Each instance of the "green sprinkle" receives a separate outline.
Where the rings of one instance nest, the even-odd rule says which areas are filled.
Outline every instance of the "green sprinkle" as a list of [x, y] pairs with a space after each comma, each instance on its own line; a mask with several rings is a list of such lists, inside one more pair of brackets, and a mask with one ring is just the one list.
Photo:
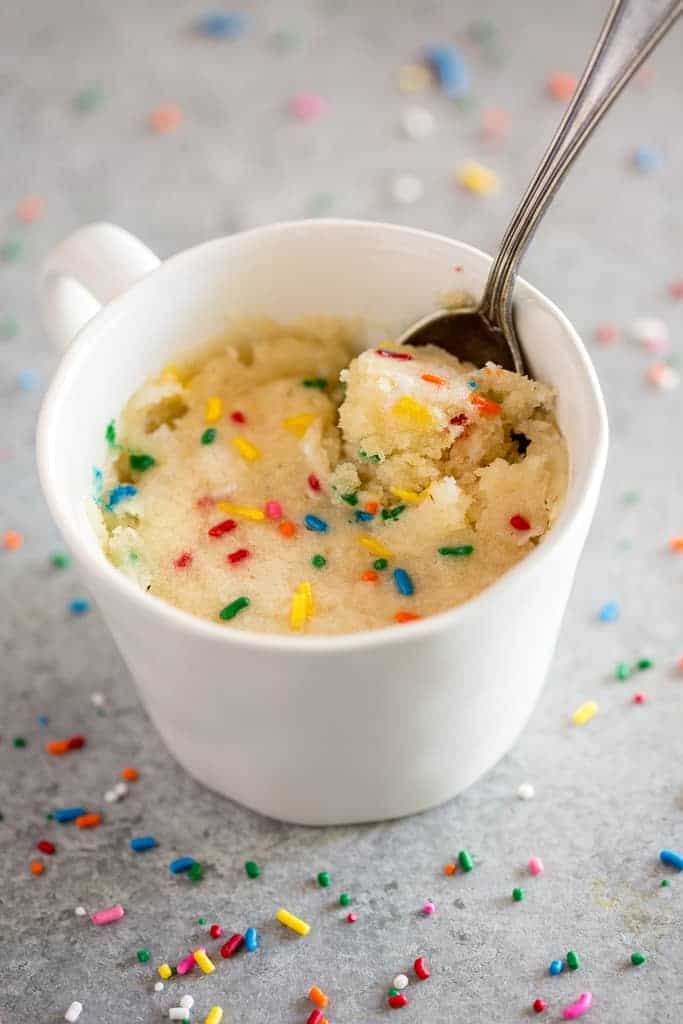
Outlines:
[[350, 894], [346, 893], [342, 893], [339, 898], [340, 905], [345, 907], [351, 905], [352, 901]]
[[472, 554], [475, 548], [472, 545], [464, 544], [466, 545], [450, 546], [445, 546], [438, 548], [438, 553], [444, 556], [468, 556]]
[[399, 990], [394, 987], [393, 987], [388, 990], [388, 997], [392, 997], [399, 994]]
[[386, 508], [382, 509], [381, 514], [382, 519], [386, 521], [397, 519], [407, 507], [404, 505], [399, 505], [388, 509]]
[[192, 882], [202, 880], [203, 874], [203, 868], [200, 862], [194, 862], [190, 867], [188, 872], [188, 876]]
[[661, 883], [661, 886], [664, 887], [668, 887], [670, 884], [670, 880], [668, 879], [663, 879]]
[[319, 569], [323, 568], [327, 564], [327, 560], [323, 555], [319, 554], [315, 554], [311, 559], [311, 563], [314, 568]]
[[206, 923], [206, 919], [205, 917], [202, 917], [198, 918], [198, 924], [201, 925], [205, 925]]
[[129, 561], [134, 563], [138, 561], [140, 556], [138, 552], [136, 551], [130, 551], [128, 556], [129, 560]]
[[615, 671], [615, 678], [619, 680], [623, 681], [627, 679], [631, 676], [631, 669], [629, 665], [623, 662], [617, 664]]
[[525, 895], [524, 889], [519, 887], [515, 887], [512, 891], [512, 897], [514, 901], [519, 902], [523, 900]]
[[653, 660], [646, 658], [640, 658], [636, 663], [636, 668], [640, 671], [652, 668], [654, 664]]
[[50, 812], [49, 812], [45, 814], [45, 820], [48, 821], [53, 821], [54, 819], [54, 814]]
[[377, 558], [373, 563], [373, 568], [378, 571], [381, 571], [387, 568], [388, 564], [388, 560], [385, 558]]
[[348, 493], [350, 494], [341, 495], [341, 499], [349, 505], [354, 506], [358, 504], [358, 498], [356, 493]]
[[317, 877], [318, 884], [322, 887], [328, 887], [331, 882], [330, 874], [326, 871], [321, 871]]
[[105, 432], [105, 439], [110, 446], [115, 446], [117, 442], [115, 420], [112, 419], [107, 425]]
[[73, 103], [76, 110], [82, 113], [90, 112], [94, 110], [102, 104], [104, 100], [104, 93], [100, 85], [93, 84], [86, 87], [75, 95]]
[[129, 457], [129, 463], [132, 470], [143, 472], [156, 464], [155, 458], [150, 455], [140, 453], [142, 454], [131, 454]]
[[137, 951], [137, 958], [140, 963], [144, 963], [150, 960], [151, 956], [150, 951], [144, 948]]
[[213, 443], [216, 437], [217, 432], [215, 428], [208, 428], [201, 434], [201, 445], [209, 445]]
[[576, 970], [580, 967], [580, 963], [579, 958], [577, 954], [574, 950], [569, 950], [566, 956], [567, 966], [572, 970]]
[[230, 620], [236, 616], [239, 612], [248, 607], [250, 603], [250, 599], [245, 596], [241, 596], [226, 606], [220, 611], [219, 616], [222, 620]]
[[258, 878], [260, 874], [260, 869], [257, 863], [253, 861], [247, 861], [244, 866], [247, 876], [252, 879]]
[[12, 238], [4, 242], [0, 248], [0, 257], [6, 262], [16, 262], [20, 260], [23, 254], [24, 248], [22, 240], [18, 238]]
[[636, 951], [631, 954], [631, 963], [635, 966], [639, 966], [646, 962], [646, 956], [642, 952]]
[[16, 336], [19, 332], [19, 322], [12, 316], [8, 315], [0, 319], [0, 337], [7, 340]]
[[67, 568], [70, 564], [71, 559], [69, 554], [65, 552], [56, 552], [51, 555], [50, 561], [53, 567], [60, 569]]
[[458, 860], [461, 867], [463, 871], [468, 872], [473, 869], [473, 862], [471, 856], [467, 850], [461, 850], [458, 855]]
[[20, 736], [13, 737], [13, 746], [16, 748], [25, 748], [27, 745], [27, 741], [24, 737]]
[[381, 456], [378, 454], [368, 455], [365, 450], [359, 449], [358, 455], [361, 460], [367, 461], [373, 463], [379, 463], [381, 460]]
[[304, 387], [314, 389], [318, 389], [322, 390], [326, 388], [328, 384], [328, 379], [320, 377], [320, 378], [303, 379], [302, 383]]

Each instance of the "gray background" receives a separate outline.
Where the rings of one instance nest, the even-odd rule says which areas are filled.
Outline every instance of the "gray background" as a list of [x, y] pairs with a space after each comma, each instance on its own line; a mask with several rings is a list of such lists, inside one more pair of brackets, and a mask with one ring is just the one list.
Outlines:
[[[211, 41], [192, 34], [200, 3], [10, 0], [0, 8], [0, 239], [24, 238], [23, 260], [0, 264], [0, 316], [16, 316], [20, 333], [0, 343], [2, 528], [26, 534], [20, 552], [1, 552], [3, 697], [0, 706], [0, 1020], [5, 1024], [58, 1021], [75, 997], [85, 1004], [82, 1022], [157, 1022], [185, 990], [194, 993], [198, 1021], [218, 1002], [234, 1024], [305, 1021], [311, 1007], [302, 997], [314, 982], [329, 992], [331, 1024], [358, 1024], [386, 1019], [384, 995], [392, 977], [424, 952], [433, 967], [432, 980], [412, 988], [401, 1021], [528, 1021], [532, 999], [544, 996], [552, 1022], [582, 989], [594, 991], [593, 1022], [681, 1021], [680, 886], [660, 887], [659, 847], [683, 848], [680, 599], [682, 558], [667, 551], [668, 538], [681, 531], [681, 392], [660, 392], [644, 378], [652, 358], [627, 338], [634, 315], [663, 316], [679, 353], [683, 305], [667, 295], [667, 282], [682, 275], [681, 29], [654, 56], [649, 87], [634, 85], [619, 103], [568, 181], [526, 259], [525, 274], [565, 309], [586, 338], [606, 393], [613, 437], [607, 478], [544, 695], [527, 731], [510, 755], [466, 794], [434, 812], [399, 822], [319, 831], [270, 823], [198, 787], [175, 765], [144, 717], [129, 676], [96, 610], [78, 620], [68, 614], [67, 601], [83, 592], [74, 572], [51, 569], [48, 556], [60, 545], [38, 489], [32, 439], [42, 390], [56, 364], [35, 312], [36, 267], [52, 245], [85, 221], [108, 218], [135, 232], [163, 256], [209, 237], [273, 220], [306, 216], [328, 203], [335, 215], [388, 219], [443, 231], [491, 250], [561, 111], [542, 89], [550, 71], [580, 70], [606, 5], [595, 0], [439, 3], [429, 0], [251, 3], [249, 32], [235, 41]], [[421, 144], [402, 138], [396, 124], [405, 102], [396, 85], [398, 70], [432, 41], [460, 41], [471, 55], [474, 108], [465, 112], [436, 91], [413, 99], [436, 113], [439, 131]], [[200, 914], [232, 931], [254, 924], [263, 934], [262, 950], [154, 995], [155, 963], [177, 960], [203, 938]], [[455, 164], [474, 156], [501, 174], [502, 192], [490, 200], [469, 196], [452, 184]], [[47, 809], [75, 803], [105, 810], [104, 826], [89, 833], [43, 821]], [[288, 98], [305, 87], [328, 97], [330, 111], [316, 123], [300, 124], [285, 111]], [[507, 56], [486, 60], [465, 39], [469, 21], [491, 16]], [[425, 182], [425, 198], [409, 208], [391, 204], [387, 181], [400, 170], [418, 174]], [[491, 151], [480, 140], [480, 112], [493, 104], [508, 110], [510, 138]], [[174, 135], [154, 136], [145, 124], [149, 111], [163, 101], [182, 105], [186, 121]], [[73, 915], [75, 905], [95, 908], [123, 902], [127, 918], [105, 930]], [[126, 762], [139, 767], [141, 779], [122, 803], [105, 805], [102, 798]], [[45, 197], [46, 217], [28, 228], [16, 224], [13, 208], [28, 191]], [[314, 925], [307, 940], [287, 935], [272, 919], [279, 904], [299, 912]], [[165, 864], [183, 852], [207, 865], [203, 883], [169, 877]], [[88, 748], [58, 760], [42, 752], [46, 738], [87, 733]], [[643, 142], [663, 152], [663, 168], [646, 176], [632, 169], [632, 150]], [[45, 835], [59, 844], [42, 878], [28, 873], [35, 842]], [[441, 866], [464, 845], [477, 859], [474, 873], [445, 879]], [[613, 680], [614, 664], [652, 656], [657, 667], [624, 684]], [[573, 946], [583, 958], [580, 972], [549, 979], [546, 965]], [[89, 115], [73, 110], [74, 96], [89, 83], [100, 83], [105, 102]], [[569, 725], [570, 712], [589, 697], [600, 702], [600, 714], [582, 730]], [[155, 833], [160, 849], [136, 858], [126, 847], [130, 835]], [[621, 337], [609, 348], [592, 341], [597, 322], [617, 322]], [[598, 606], [612, 597], [622, 602], [621, 620], [609, 626], [597, 622]], [[352, 892], [359, 921], [351, 927], [334, 901], [342, 889]], [[44, 383], [33, 393], [17, 387], [17, 374], [35, 369]], [[546, 875], [532, 880], [523, 869], [531, 853], [545, 859]], [[298, 45], [284, 53], [272, 36], [282, 30], [298, 35]], [[247, 881], [241, 864], [252, 856], [263, 866], [259, 881]], [[534, 801], [519, 801], [515, 789], [527, 780], [537, 788]], [[331, 889], [320, 890], [313, 879], [325, 867], [334, 875]], [[639, 970], [627, 963], [636, 947], [650, 958]], [[524, 903], [512, 903], [510, 889], [521, 882], [528, 891]], [[439, 907], [431, 919], [418, 913], [427, 896]], [[104, 717], [91, 704], [93, 691], [106, 695]], [[146, 945], [151, 963], [139, 966], [134, 953]], [[648, 693], [644, 707], [630, 702], [637, 687]], [[11, 746], [18, 733], [29, 740], [24, 751]]]

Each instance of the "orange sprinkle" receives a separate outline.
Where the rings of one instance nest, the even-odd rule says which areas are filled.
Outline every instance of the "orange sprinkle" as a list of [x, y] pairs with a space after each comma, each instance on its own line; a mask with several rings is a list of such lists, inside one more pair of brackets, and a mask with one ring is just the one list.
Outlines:
[[149, 116], [149, 123], [152, 130], [159, 134], [163, 134], [173, 131], [179, 127], [183, 119], [183, 110], [176, 104], [165, 104], [154, 109]]
[[45, 747], [46, 752], [51, 755], [56, 756], [66, 753], [70, 749], [68, 739], [64, 739], [60, 740], [54, 740], [47, 743]]
[[421, 375], [421, 379], [427, 382], [432, 383], [436, 385], [444, 385], [448, 382], [446, 379], [436, 375], [430, 373], [426, 373]]
[[41, 218], [44, 212], [44, 201], [40, 196], [34, 195], [26, 195], [18, 204], [16, 208], [16, 216], [24, 223], [30, 223]]
[[127, 766], [123, 768], [120, 774], [123, 780], [129, 782], [134, 782], [138, 780], [139, 774], [135, 768]]
[[364, 511], [370, 514], [374, 515], [378, 512], [379, 508], [379, 504], [375, 501], [369, 501], [364, 504]]
[[98, 813], [90, 813], [79, 816], [75, 819], [75, 823], [78, 828], [93, 828], [98, 826], [101, 822], [101, 815]]
[[672, 551], [677, 552], [683, 552], [683, 535], [679, 535], [672, 538], [670, 542], [670, 547]]
[[282, 536], [289, 538], [293, 537], [297, 531], [297, 527], [293, 522], [289, 521], [283, 521], [278, 525], [278, 529]]
[[397, 623], [405, 623], [415, 621], [421, 619], [420, 615], [407, 611], [400, 611], [395, 614], [394, 618]]
[[373, 582], [377, 581], [379, 577], [377, 572], [373, 570], [367, 570], [361, 575], [361, 580], [365, 582]]
[[2, 542], [3, 547], [7, 550], [17, 550], [23, 545], [24, 539], [23, 534], [14, 530], [8, 530], [4, 532]]
[[30, 862], [30, 869], [32, 874], [37, 876], [42, 874], [46, 870], [44, 865], [41, 861], [35, 860]]
[[494, 416], [500, 414], [501, 410], [501, 405], [481, 395], [472, 395], [472, 401], [478, 408], [481, 414], [485, 416]]
[[555, 99], [565, 101], [569, 100], [572, 96], [575, 90], [577, 84], [577, 80], [575, 76], [565, 72], [558, 71], [552, 74], [547, 81], [547, 92]]
[[456, 863], [450, 862], [444, 866], [443, 871], [445, 875], [450, 876], [456, 872], [457, 868]]

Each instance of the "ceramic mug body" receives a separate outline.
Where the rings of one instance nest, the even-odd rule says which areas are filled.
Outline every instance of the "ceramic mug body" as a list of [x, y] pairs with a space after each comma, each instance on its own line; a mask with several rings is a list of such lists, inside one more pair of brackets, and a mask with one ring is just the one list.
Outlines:
[[45, 323], [61, 344], [78, 335], [59, 368], [45, 400], [37, 436], [41, 481], [52, 512], [136, 682], [145, 708], [172, 753], [191, 775], [217, 791], [274, 818], [315, 825], [369, 821], [413, 813], [445, 801], [472, 783], [512, 746], [535, 706], [550, 662], [578, 560], [595, 507], [605, 463], [607, 434], [604, 406], [595, 374], [575, 329], [552, 303], [522, 280], [517, 287], [518, 323], [531, 373], [558, 389], [558, 419], [570, 451], [571, 477], [565, 505], [551, 533], [526, 559], [467, 604], [411, 624], [347, 636], [309, 637], [251, 634], [195, 618], [143, 592], [106, 560], [87, 515], [93, 470], [104, 458], [104, 431], [135, 389], [183, 349], [219, 334], [233, 317], [266, 314], [282, 322], [312, 313], [359, 315], [367, 326], [368, 344], [396, 334], [456, 287], [481, 294], [491, 258], [458, 241], [399, 226], [336, 220], [318, 220], [273, 225], [201, 245], [161, 263], [141, 243], [112, 225], [91, 225], [67, 239], [46, 262], [43, 285]]

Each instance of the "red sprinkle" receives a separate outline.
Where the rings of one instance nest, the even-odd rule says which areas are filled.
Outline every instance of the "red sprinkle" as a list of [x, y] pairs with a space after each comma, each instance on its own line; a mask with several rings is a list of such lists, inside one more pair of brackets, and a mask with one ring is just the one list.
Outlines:
[[414, 962], [414, 970], [419, 979], [424, 980], [428, 979], [430, 976], [430, 972], [427, 967], [424, 957], [420, 956]]
[[54, 854], [56, 849], [55, 845], [51, 842], [47, 840], [40, 840], [36, 845], [37, 849], [46, 854], [50, 855]]
[[228, 555], [227, 559], [230, 563], [234, 564], [242, 561], [250, 556], [250, 552], [246, 549], [238, 549]]
[[174, 566], [177, 568], [186, 568], [192, 564], [193, 557], [191, 553], [187, 551], [183, 551], [174, 561]]
[[218, 924], [213, 924], [210, 928], [210, 934], [211, 938], [216, 939], [222, 936], [223, 932], [222, 931], [222, 927]]
[[347, 916], [346, 920], [350, 923], [355, 923], [357, 920], [357, 916], [354, 912], [350, 912]]
[[642, 704], [646, 701], [646, 697], [645, 692], [639, 691], [634, 694], [633, 699], [634, 704]]
[[527, 531], [531, 529], [531, 525], [527, 519], [520, 514], [515, 514], [509, 520], [510, 524], [515, 530], [522, 531]]
[[223, 958], [230, 958], [242, 945], [244, 941], [244, 935], [237, 933], [235, 933], [224, 943], [220, 950], [220, 953]]
[[409, 361], [413, 359], [412, 354], [383, 349], [376, 349], [375, 351], [378, 356], [405, 361]]
[[533, 1001], [533, 1008], [536, 1013], [540, 1013], [544, 1011], [547, 1005], [543, 999], [538, 998]]
[[230, 418], [233, 422], [243, 424], [246, 422], [246, 417], [241, 411], [237, 410], [230, 413]]
[[311, 489], [315, 492], [321, 492], [321, 484], [318, 478], [315, 474], [311, 473], [308, 477], [308, 484]]
[[324, 1017], [322, 1011], [319, 1009], [314, 1009], [311, 1013], [307, 1019], [307, 1024], [322, 1024]]
[[68, 749], [73, 750], [82, 748], [86, 744], [86, 739], [81, 735], [74, 735], [68, 739]]
[[208, 531], [208, 535], [215, 538], [218, 538], [231, 531], [236, 528], [237, 524], [235, 520], [227, 519], [214, 525]]
[[450, 419], [450, 425], [463, 425], [467, 423], [468, 419], [467, 415], [463, 413], [459, 413]]
[[388, 1005], [394, 1009], [403, 1007], [408, 1005], [408, 999], [403, 993], [399, 993], [388, 998]]

